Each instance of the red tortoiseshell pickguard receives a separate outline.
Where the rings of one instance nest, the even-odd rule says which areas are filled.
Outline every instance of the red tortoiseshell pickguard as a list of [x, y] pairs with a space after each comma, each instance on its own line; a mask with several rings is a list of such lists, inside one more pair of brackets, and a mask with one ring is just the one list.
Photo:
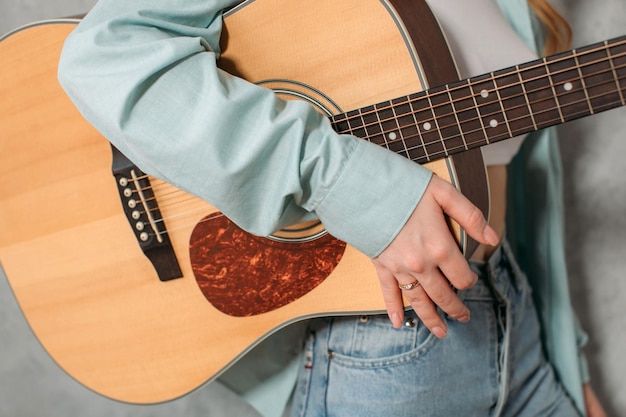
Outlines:
[[220, 213], [213, 213], [198, 223], [194, 229], [190, 239], [190, 255], [191, 265], [197, 282], [203, 294], [214, 307], [228, 315], [240, 317], [256, 315], [271, 311], [295, 301], [312, 290], [327, 278], [342, 258], [346, 244], [328, 234], [308, 242], [281, 242], [252, 235], [241, 229]]

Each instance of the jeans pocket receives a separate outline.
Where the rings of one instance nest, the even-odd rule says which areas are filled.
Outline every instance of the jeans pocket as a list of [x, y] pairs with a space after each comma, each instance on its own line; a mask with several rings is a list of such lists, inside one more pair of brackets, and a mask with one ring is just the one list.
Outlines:
[[[327, 409], [332, 411], [332, 415], [343, 416], [375, 417], [395, 415], [411, 416], [418, 415], [437, 415], [430, 405], [441, 404], [440, 398], [430, 401], [433, 396], [433, 382], [438, 380], [441, 360], [439, 349], [433, 349], [441, 343], [416, 317], [414, 311], [406, 312], [405, 325], [399, 329], [394, 329], [386, 316], [364, 317], [350, 324], [350, 332], [343, 329], [330, 337], [326, 389], [324, 397]], [[348, 326], [347, 321], [338, 324]], [[439, 393], [447, 390], [434, 390]]]
[[405, 313], [405, 319], [402, 327], [398, 329], [393, 328], [390, 321], [386, 315], [361, 316], [357, 318], [343, 318], [333, 321], [328, 346], [332, 362], [339, 366], [361, 368], [375, 368], [393, 366], [413, 360], [426, 353], [438, 340], [421, 322], [414, 312], [410, 310]]

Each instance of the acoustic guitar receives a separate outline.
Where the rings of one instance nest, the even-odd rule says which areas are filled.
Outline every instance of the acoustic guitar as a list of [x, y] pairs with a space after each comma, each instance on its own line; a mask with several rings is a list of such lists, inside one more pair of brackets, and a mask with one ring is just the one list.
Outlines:
[[[210, 204], [146, 174], [114, 148], [81, 117], [56, 82], [56, 69], [63, 41], [79, 21], [74, 19], [39, 22], [16, 30], [0, 39], [0, 156], [0, 260], [20, 306], [39, 341], [59, 365], [82, 384], [107, 397], [131, 403], [157, 403], [178, 397], [212, 380], [268, 336], [291, 323], [317, 316], [372, 313], [385, 311], [376, 276], [369, 258], [328, 234], [319, 222], [291, 226], [263, 239], [240, 230]], [[329, 117], [336, 130], [367, 139], [428, 167], [460, 188], [486, 211], [488, 196], [480, 146], [626, 104], [626, 38], [612, 40], [459, 82], [449, 53], [436, 21], [423, 1], [395, 0], [318, 0], [258, 0], [246, 2], [226, 13], [220, 67], [290, 99], [305, 99]], [[463, 250], [470, 255], [473, 245], [458, 228], [454, 231]], [[267, 44], [281, 45], [281, 53], [267, 54]]]

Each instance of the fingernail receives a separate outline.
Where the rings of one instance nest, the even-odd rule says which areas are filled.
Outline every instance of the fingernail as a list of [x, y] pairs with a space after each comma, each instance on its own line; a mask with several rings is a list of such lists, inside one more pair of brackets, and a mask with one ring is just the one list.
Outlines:
[[488, 243], [493, 246], [494, 246], [498, 245], [499, 241], [499, 237], [495, 231], [491, 226], [487, 225], [484, 230], [483, 236], [487, 242]]
[[457, 319], [458, 321], [462, 323], [466, 323], [470, 321], [470, 315], [469, 313]]
[[394, 328], [400, 328], [402, 325], [402, 318], [399, 314], [394, 312], [390, 315], [390, 319]]
[[441, 327], [438, 326], [433, 328], [432, 327], [431, 331], [434, 335], [440, 339], [442, 339], [446, 337], [446, 330], [445, 330]]

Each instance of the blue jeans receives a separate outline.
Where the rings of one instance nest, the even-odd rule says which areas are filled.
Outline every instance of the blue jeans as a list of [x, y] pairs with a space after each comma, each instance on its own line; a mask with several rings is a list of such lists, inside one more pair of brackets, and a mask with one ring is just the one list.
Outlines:
[[291, 412], [291, 417], [375, 417], [432, 416], [575, 416], [579, 415], [555, 377], [552, 367], [545, 359], [540, 340], [540, 327], [528, 284], [505, 242], [487, 263], [471, 263], [472, 268], [480, 277], [475, 287], [458, 293], [471, 311], [471, 321], [465, 324], [447, 318], [448, 336], [441, 341], [432, 335], [411, 310], [407, 311], [404, 327], [395, 330], [385, 315], [317, 319], [312, 321]]

